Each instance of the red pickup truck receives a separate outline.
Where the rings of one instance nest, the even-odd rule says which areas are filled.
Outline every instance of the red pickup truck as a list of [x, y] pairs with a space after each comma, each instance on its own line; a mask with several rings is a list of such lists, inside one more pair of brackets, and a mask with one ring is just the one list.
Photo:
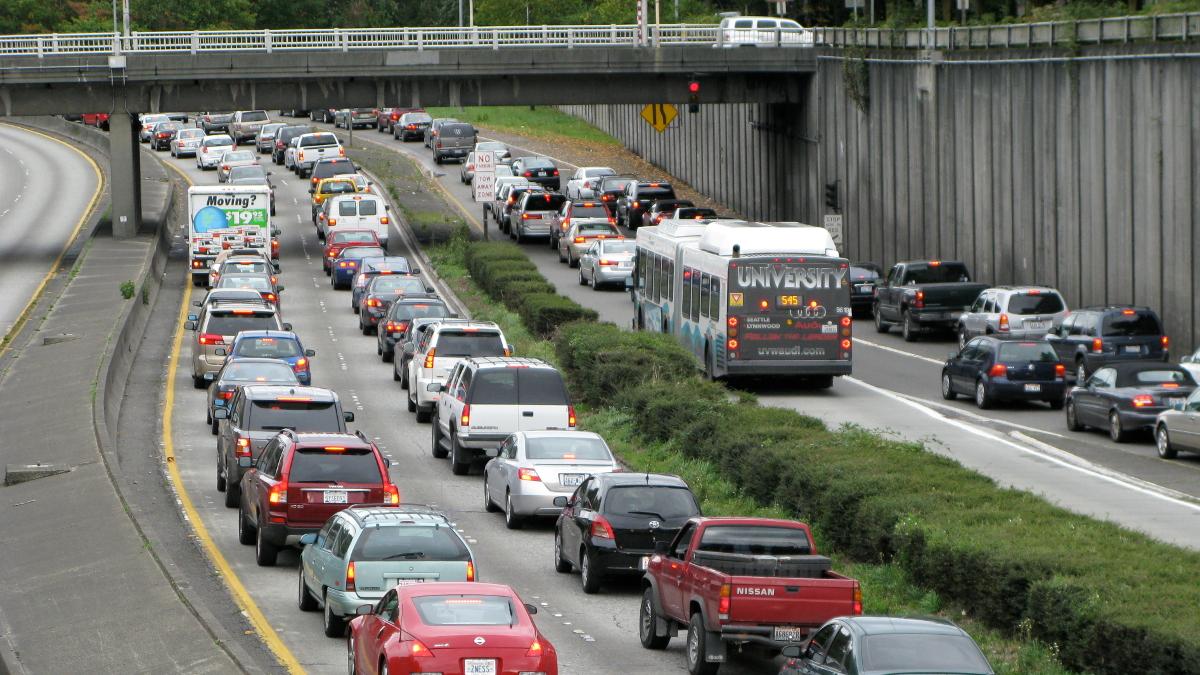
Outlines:
[[755, 645], [773, 654], [790, 644], [802, 643], [811, 632], [833, 617], [862, 614], [862, 593], [858, 581], [830, 571], [830, 559], [817, 554], [808, 525], [799, 522], [757, 518], [695, 518], [688, 520], [670, 545], [660, 545], [647, 563], [639, 619], [639, 637], [644, 648], [663, 650], [681, 626], [687, 629], [686, 655], [690, 674], [714, 674], [726, 659], [728, 646]]

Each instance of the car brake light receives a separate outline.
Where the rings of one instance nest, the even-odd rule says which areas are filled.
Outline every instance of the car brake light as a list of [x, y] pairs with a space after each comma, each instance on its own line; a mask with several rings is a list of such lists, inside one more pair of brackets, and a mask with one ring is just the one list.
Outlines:
[[590, 528], [590, 536], [602, 539], [614, 539], [612, 529], [608, 521], [602, 516], [597, 515]]
[[381, 224], [386, 225], [390, 223], [390, 218], [386, 216], [382, 216], [380, 220]]
[[370, 298], [365, 302], [366, 306], [371, 307], [378, 307], [382, 306], [382, 302], [378, 299], [374, 298]]
[[288, 485], [286, 479], [270, 487], [268, 494], [268, 500], [270, 504], [287, 504], [287, 493]]
[[632, 205], [634, 209], [635, 208], [640, 208], [640, 202], [638, 201], [634, 201]]
[[532, 177], [532, 172], [530, 171], [525, 171], [523, 174], [524, 177]]
[[1135, 314], [1135, 310], [1129, 309], [1124, 309], [1126, 310], [1122, 310], [1122, 315], [1131, 316]]
[[345, 578], [345, 591], [350, 592], [355, 592], [356, 590], [355, 580], [356, 574], [355, 561], [350, 561], [347, 566]]
[[293, 367], [293, 370], [299, 372], [299, 371], [308, 370], [309, 365], [307, 359], [302, 357], [303, 358], [299, 358]]
[[737, 350], [739, 348], [739, 344], [738, 340], [734, 338], [727, 339], [727, 349], [732, 352]]
[[578, 236], [574, 238], [574, 243], [579, 244], [585, 243], [586, 242], [586, 238], [581, 236]]
[[1103, 351], [1103, 342], [1101, 338], [1094, 338], [1092, 342], [1092, 351], [1095, 353], [1099, 353]]
[[552, 173], [552, 175], [557, 176], [559, 176], [559, 171], [556, 169], [554, 169]]
[[1004, 364], [995, 364], [990, 368], [988, 372], [989, 376], [994, 377], [999, 377], [1006, 376], [1007, 372], [1007, 366]]
[[389, 483], [384, 485], [384, 503], [388, 505], [398, 505], [400, 502], [400, 498], [398, 486]]
[[277, 302], [277, 297], [275, 294], [267, 292], [268, 293], [261, 293], [262, 297], [266, 300], [272, 303]]
[[222, 170], [228, 171], [230, 167], [228, 166], [230, 165], [222, 165]]
[[1167, 349], [1169, 345], [1169, 340], [1168, 336], [1165, 335], [1161, 337], [1161, 344], [1163, 349]]
[[235, 455], [239, 457], [247, 457], [252, 456], [252, 451], [250, 447], [250, 437], [237, 437], [235, 444], [236, 446], [235, 451]]
[[572, 405], [568, 405], [568, 426], [572, 428], [576, 426], [577, 421], [576, 416], [574, 409]]
[[539, 641], [534, 641], [530, 646], [525, 656], [528, 657], [541, 657], [543, 653], [543, 648]]
[[345, 157], [345, 151], [344, 147], [339, 147], [339, 152], [338, 150], [339, 157]]
[[601, 259], [597, 262], [601, 266], [615, 266], [619, 263], [616, 261], [605, 259]]
[[570, 225], [571, 218], [569, 216], [565, 218], [560, 222], [560, 227], [564, 230], [569, 229]]
[[1010, 330], [1009, 321], [1007, 314], [1001, 314], [999, 318], [999, 330], [1002, 332], [1007, 332]]
[[283, 149], [285, 144], [281, 141], [276, 141], [276, 145], [275, 143], [277, 149]]
[[540, 477], [536, 470], [528, 468], [520, 468], [518, 472], [518, 479], [522, 481], [533, 481], [540, 482]]
[[1150, 395], [1142, 394], [1134, 397], [1132, 401], [1135, 408], [1140, 408], [1154, 405], [1154, 398]]
[[442, 148], [443, 146], [443, 144], [439, 141], [436, 145], [437, 148]]
[[414, 639], [410, 648], [411, 655], [414, 657], [425, 657], [432, 656], [432, 651], [419, 640]]
[[928, 264], [931, 267], [936, 267], [940, 266], [941, 262], [936, 260], [934, 261], [929, 261]]
[[1065, 378], [1065, 365], [1060, 363], [1055, 365], [1055, 375], [1056, 379], [1061, 379]]
[[431, 348], [427, 353], [424, 362], [423, 367], [426, 369], [432, 369], [434, 366], [434, 360], [435, 356], [436, 348]]
[[466, 404], [463, 408], [460, 418], [460, 422], [461, 426], [470, 426], [470, 405]]
[[223, 336], [219, 334], [202, 333], [199, 337], [199, 344], [204, 345], [224, 345]]
[[218, 393], [218, 397], [222, 399], [227, 400], [231, 399], [234, 393], [233, 391], [222, 391]]
[[923, 290], [918, 290], [915, 295], [914, 306], [916, 308], [923, 308], [925, 295]]
[[467, 582], [474, 582], [476, 579], [476, 572], [475, 567], [473, 561], [467, 560], [466, 578]]
[[862, 603], [862, 593], [860, 585], [856, 582], [854, 586], [852, 598], [853, 600], [853, 613], [856, 615], [861, 615], [863, 610]]
[[718, 617], [721, 620], [728, 620], [730, 615], [731, 595], [731, 584], [722, 584], [719, 594]]

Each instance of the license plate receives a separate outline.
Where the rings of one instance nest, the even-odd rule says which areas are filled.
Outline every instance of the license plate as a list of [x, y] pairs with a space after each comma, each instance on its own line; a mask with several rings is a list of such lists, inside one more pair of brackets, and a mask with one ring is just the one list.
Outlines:
[[1140, 346], [1134, 345], [1127, 345], [1122, 348], [1122, 352], [1128, 354], [1135, 354], [1141, 352]]
[[622, 269], [627, 269], [632, 268], [633, 264], [632, 262], [623, 262], [619, 263], [618, 267]]
[[1037, 393], [1041, 391], [1041, 385], [1039, 384], [1030, 383], [1024, 385], [1024, 391], [1028, 393]]
[[343, 504], [348, 503], [347, 494], [345, 491], [338, 490], [328, 491], [323, 491], [323, 502], [327, 504]]
[[859, 293], [872, 293], [873, 287], [869, 285], [857, 285], [855, 290]]
[[1033, 330], [1041, 330], [1047, 328], [1047, 323], [1038, 321], [1031, 321], [1025, 323], [1025, 328]]
[[493, 659], [464, 659], [464, 675], [497, 675], [497, 670], [496, 661]]
[[573, 487], [577, 486], [582, 482], [583, 474], [560, 474], [560, 484], [565, 487]]
[[424, 582], [424, 579], [385, 579], [385, 590], [389, 590], [393, 588], [418, 584]]
[[797, 642], [803, 640], [805, 633], [804, 629], [798, 627], [780, 626], [776, 626], [773, 630], [773, 638], [775, 641], [790, 642]]
[[649, 556], [642, 556], [639, 562], [639, 569], [643, 571], [647, 569], [649, 560]]
[[538, 175], [541, 176], [547, 176], [550, 174], [546, 171], [542, 170], [543, 171], [538, 171]]

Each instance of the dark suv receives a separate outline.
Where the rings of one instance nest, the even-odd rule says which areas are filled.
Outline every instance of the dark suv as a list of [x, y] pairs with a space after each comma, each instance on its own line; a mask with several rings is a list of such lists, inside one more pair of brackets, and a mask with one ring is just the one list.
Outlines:
[[261, 566], [274, 566], [279, 548], [299, 543], [302, 535], [318, 532], [330, 516], [352, 505], [367, 504], [399, 505], [399, 491], [387, 475], [390, 462], [363, 433], [301, 433], [285, 428], [270, 440], [258, 461], [241, 479], [238, 532], [241, 544], [256, 546], [256, 562]]
[[312, 132], [312, 128], [307, 126], [297, 125], [291, 125], [279, 128], [275, 132], [271, 151], [272, 161], [277, 165], [283, 165], [284, 161], [284, 156], [288, 146], [295, 137]]
[[395, 300], [391, 305], [387, 314], [377, 327], [377, 352], [384, 362], [392, 362], [395, 356], [397, 343], [409, 329], [414, 319], [425, 318], [456, 317], [458, 315], [451, 311], [441, 299], [434, 297], [406, 297]]
[[338, 395], [333, 390], [311, 387], [248, 386], [238, 389], [226, 410], [214, 410], [214, 417], [219, 421], [217, 452], [217, 490], [225, 493], [225, 505], [231, 508], [238, 505], [239, 486], [246, 471], [261, 456], [263, 449], [273, 437], [285, 428], [308, 432], [347, 433], [346, 423], [354, 420], [353, 412], [343, 412]]
[[672, 187], [669, 183], [661, 181], [648, 182], [639, 180], [630, 182], [626, 185], [624, 194], [618, 199], [616, 216], [619, 225], [623, 225], [634, 230], [643, 224], [643, 217], [655, 201], [676, 199], [676, 195]]
[[1074, 371], [1077, 383], [1085, 382], [1088, 376], [1102, 366], [1115, 362], [1144, 360], [1165, 362], [1169, 360], [1169, 341], [1163, 330], [1161, 321], [1154, 311], [1146, 307], [1112, 305], [1091, 307], [1074, 310], [1057, 325], [1045, 338], [1054, 348], [1061, 362]]
[[699, 503], [684, 480], [672, 475], [621, 472], [595, 474], [585, 479], [570, 497], [555, 497], [554, 504], [563, 508], [555, 527], [554, 563], [557, 572], [569, 573], [573, 566], [580, 569], [584, 593], [596, 593], [605, 575], [642, 575], [657, 543], [669, 544], [690, 517], [701, 515]]

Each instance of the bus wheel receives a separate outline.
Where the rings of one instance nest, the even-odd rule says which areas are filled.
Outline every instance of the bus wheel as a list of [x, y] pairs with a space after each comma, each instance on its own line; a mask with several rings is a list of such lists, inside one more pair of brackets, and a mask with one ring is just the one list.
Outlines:
[[710, 381], [716, 381], [715, 370], [715, 365], [710, 344], [706, 344], [705, 348], [704, 369], [706, 379]]

